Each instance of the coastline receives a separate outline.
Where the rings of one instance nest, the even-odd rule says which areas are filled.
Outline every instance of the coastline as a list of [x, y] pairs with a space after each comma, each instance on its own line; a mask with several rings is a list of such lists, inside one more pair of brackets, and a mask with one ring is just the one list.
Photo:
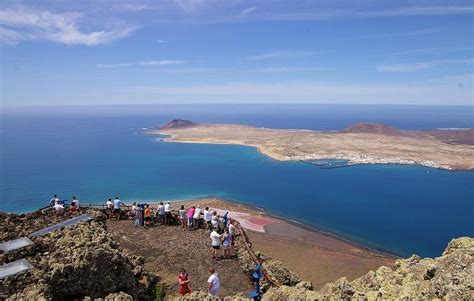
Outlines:
[[474, 165], [470, 159], [474, 157], [474, 145], [458, 143], [451, 143], [426, 133], [422, 133], [415, 131], [406, 131], [400, 132], [396, 135], [379, 133], [355, 132], [322, 132], [309, 130], [301, 131], [278, 129], [259, 128], [250, 126], [230, 124], [205, 124], [185, 127], [142, 131], [145, 134], [165, 136], [159, 140], [165, 142], [234, 145], [239, 145], [257, 148], [258, 152], [278, 161], [325, 160], [345, 160], [352, 164], [386, 164], [417, 165], [447, 170], [474, 170]]
[[[369, 247], [332, 233], [318, 229], [309, 225], [285, 218], [253, 205], [248, 205], [238, 201], [215, 197], [203, 197], [205, 198], [170, 201], [174, 205], [188, 207], [194, 205], [208, 206], [212, 209], [224, 210], [229, 211], [229, 216], [236, 218], [230, 214], [237, 212], [250, 214], [254, 217], [273, 220], [268, 224], [263, 226], [265, 233], [246, 228], [246, 231], [255, 250], [260, 251], [274, 259], [282, 262], [287, 267], [304, 278], [311, 281], [316, 288], [320, 288], [326, 283], [344, 276], [351, 280], [358, 278], [371, 270], [376, 270], [380, 265], [391, 266], [401, 257], [385, 251]], [[241, 223], [244, 228], [246, 223]], [[299, 260], [305, 258], [304, 262]]]

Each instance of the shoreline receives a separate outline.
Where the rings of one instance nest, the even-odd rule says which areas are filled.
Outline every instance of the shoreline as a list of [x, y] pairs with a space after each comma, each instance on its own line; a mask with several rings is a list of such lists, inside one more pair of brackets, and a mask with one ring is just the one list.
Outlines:
[[[195, 200], [205, 200], [211, 198], [215, 199], [222, 202], [232, 204], [236, 204], [247, 207], [251, 209], [255, 209], [261, 212], [265, 215], [275, 219], [280, 220], [294, 226], [308, 231], [317, 233], [346, 243], [351, 244], [360, 248], [366, 249], [368, 251], [375, 252], [387, 256], [397, 258], [402, 258], [402, 255], [382, 248], [378, 248], [370, 246], [364, 244], [353, 240], [340, 234], [330, 232], [330, 231], [319, 228], [317, 226], [302, 222], [280, 215], [269, 210], [265, 208], [256, 206], [251, 204], [247, 204], [243, 202], [237, 200], [225, 198], [217, 196], [211, 196], [194, 199], [184, 199], [177, 202], [184, 203], [189, 203]], [[172, 203], [176, 201], [170, 201]]]
[[233, 124], [207, 124], [195, 125], [187, 127], [145, 130], [142, 134], [155, 135], [161, 135], [160, 142], [230, 145], [238, 145], [256, 148], [259, 153], [278, 161], [337, 160], [346, 160], [350, 165], [361, 164], [382, 164], [415, 165], [452, 171], [469, 171], [474, 170], [474, 164], [470, 163], [470, 158], [474, 157], [474, 146], [469, 144], [452, 143], [435, 135], [418, 131], [398, 131], [396, 135], [380, 133], [328, 131], [324, 132], [310, 130], [296, 131], [289, 129], [272, 129]]

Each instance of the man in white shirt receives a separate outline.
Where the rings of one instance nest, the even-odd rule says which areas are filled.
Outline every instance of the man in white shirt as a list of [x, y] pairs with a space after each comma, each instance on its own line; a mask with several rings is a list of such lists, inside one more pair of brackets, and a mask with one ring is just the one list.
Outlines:
[[210, 297], [217, 297], [218, 291], [220, 287], [220, 282], [218, 276], [219, 275], [215, 272], [214, 268], [209, 268], [209, 272], [210, 276], [208, 279], [207, 284], [208, 282], [208, 293]]
[[163, 224], [164, 224], [165, 212], [165, 208], [162, 201], [160, 203], [157, 209], [158, 223]]
[[197, 229], [199, 228], [200, 220], [201, 210], [203, 210], [198, 205], [193, 216], [193, 224], [195, 229]]
[[212, 251], [213, 259], [218, 259], [219, 251], [221, 243], [221, 239], [222, 235], [219, 235], [215, 229], [211, 232], [210, 236], [212, 248]]
[[212, 228], [212, 222], [211, 224], [212, 217], [211, 210], [210, 212], [209, 207], [205, 207], [204, 214], [203, 212], [205, 223], [206, 223], [207, 231], [210, 232]]
[[120, 206], [123, 205], [124, 205], [118, 197], [117, 196], [113, 202], [114, 213], [116, 218], [116, 220], [120, 220], [121, 215], [121, 211]]
[[58, 198], [56, 194], [54, 194], [53, 198], [49, 201], [49, 205], [53, 207], [56, 203], [60, 203], [60, 199]]
[[109, 219], [113, 218], [112, 217], [113, 211], [113, 203], [111, 198], [109, 198], [106, 203], [106, 211]]
[[171, 223], [171, 211], [172, 209], [171, 204], [169, 201], [164, 205], [165, 221], [165, 225], [170, 225]]

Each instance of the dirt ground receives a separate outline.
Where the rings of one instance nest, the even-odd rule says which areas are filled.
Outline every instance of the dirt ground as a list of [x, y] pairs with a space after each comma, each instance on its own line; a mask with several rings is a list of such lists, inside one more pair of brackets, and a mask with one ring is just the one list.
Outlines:
[[213, 267], [218, 272], [221, 285], [219, 295], [224, 296], [242, 292], [252, 291], [252, 286], [247, 276], [241, 270], [237, 258], [213, 260], [211, 254], [211, 245], [209, 236], [204, 229], [183, 231], [177, 226], [156, 226], [149, 228], [136, 228], [131, 220], [113, 221], [107, 221], [108, 232], [112, 234], [116, 241], [120, 243], [121, 247], [133, 254], [143, 256], [145, 260], [145, 270], [156, 273], [171, 286], [171, 293], [177, 294], [178, 290], [178, 275], [181, 268], [185, 268], [191, 278], [191, 289], [200, 289], [207, 292], [208, 267]]

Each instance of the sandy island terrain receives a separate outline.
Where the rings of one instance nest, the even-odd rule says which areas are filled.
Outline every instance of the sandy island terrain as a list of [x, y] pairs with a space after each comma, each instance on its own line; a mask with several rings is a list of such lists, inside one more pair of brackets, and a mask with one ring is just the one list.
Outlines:
[[276, 129], [260, 128], [245, 125], [227, 124], [195, 124], [189, 121], [175, 120], [157, 130], [149, 130], [146, 134], [159, 134], [168, 135], [165, 141], [185, 143], [232, 144], [255, 147], [262, 153], [276, 160], [316, 160], [339, 159], [346, 160], [351, 164], [372, 164], [376, 163], [413, 164], [451, 170], [474, 170], [474, 130], [470, 129], [464, 130], [443, 131], [439, 130], [429, 131], [400, 131], [388, 126], [376, 124], [357, 124], [344, 130], [331, 132], [321, 132], [305, 130]]
[[[239, 221], [249, 237], [254, 249], [282, 262], [284, 266], [297, 273], [302, 279], [311, 281], [316, 289], [343, 276], [350, 280], [356, 279], [371, 270], [375, 270], [382, 265], [389, 266], [393, 265], [397, 257], [360, 246], [331, 235], [315, 230], [306, 229], [269, 214], [263, 210], [252, 206], [216, 198], [203, 198], [201, 199], [172, 202], [173, 208], [177, 209], [181, 204], [188, 208], [194, 205], [200, 205], [203, 209], [206, 205], [222, 214], [227, 211], [231, 217]], [[157, 272], [170, 282], [175, 281], [176, 274], [170, 274], [167, 265], [162, 265], [154, 261], [146, 261], [145, 265]], [[134, 237], [134, 235], [124, 234], [134, 228], [128, 223], [125, 230], [120, 227], [111, 227], [113, 233], [126, 249], [131, 247], [126, 237]], [[175, 252], [165, 252], [168, 261], [175, 262], [179, 260], [186, 264], [188, 260], [193, 260], [193, 256], [179, 256], [179, 251]], [[206, 245], [208, 239], [206, 234], [200, 232], [199, 236], [205, 243], [198, 252], [208, 252]], [[155, 258], [146, 256], [144, 249], [138, 246], [138, 250], [132, 250], [149, 258]], [[153, 230], [149, 232], [151, 236], [155, 235]], [[186, 265], [191, 268], [193, 264]], [[153, 248], [159, 248], [158, 244]], [[182, 249], [185, 253], [187, 248]]]

